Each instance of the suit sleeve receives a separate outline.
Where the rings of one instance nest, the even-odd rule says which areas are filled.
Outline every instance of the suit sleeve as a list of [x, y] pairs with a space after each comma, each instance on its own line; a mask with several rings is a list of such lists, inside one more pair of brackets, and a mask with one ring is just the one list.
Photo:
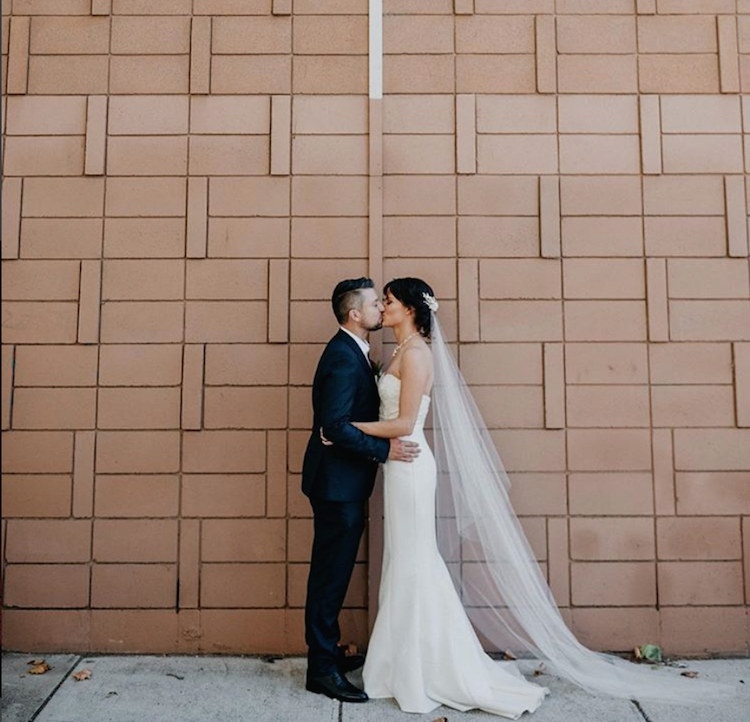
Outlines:
[[389, 440], [370, 436], [351, 425], [351, 416], [358, 384], [356, 367], [345, 358], [333, 360], [330, 368], [322, 380], [321, 397], [322, 401], [320, 416], [323, 435], [337, 446], [368, 459], [382, 463], [386, 462], [390, 449]]

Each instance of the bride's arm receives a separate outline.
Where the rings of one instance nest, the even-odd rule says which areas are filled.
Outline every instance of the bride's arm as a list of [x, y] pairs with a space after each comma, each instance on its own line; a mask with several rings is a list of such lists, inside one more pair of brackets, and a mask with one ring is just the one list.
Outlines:
[[427, 357], [424, 350], [417, 348], [405, 350], [400, 366], [401, 376], [401, 387], [399, 401], [399, 416], [395, 419], [386, 421], [368, 422], [351, 422], [354, 426], [368, 435], [383, 438], [396, 438], [410, 435], [413, 431], [420, 409], [423, 391], [429, 375], [429, 369], [427, 363]]

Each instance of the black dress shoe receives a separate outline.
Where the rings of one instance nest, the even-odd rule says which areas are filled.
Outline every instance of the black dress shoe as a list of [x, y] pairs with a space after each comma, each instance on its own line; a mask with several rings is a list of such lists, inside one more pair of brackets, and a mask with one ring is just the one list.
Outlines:
[[338, 670], [335, 670], [328, 675], [319, 677], [312, 677], [308, 676], [306, 682], [306, 690], [325, 695], [331, 698], [344, 702], [362, 703], [367, 702], [369, 698], [367, 694], [349, 682]]
[[360, 654], [355, 654], [351, 655], [340, 655], [337, 664], [339, 671], [343, 674], [357, 669], [363, 666], [365, 662], [365, 656]]

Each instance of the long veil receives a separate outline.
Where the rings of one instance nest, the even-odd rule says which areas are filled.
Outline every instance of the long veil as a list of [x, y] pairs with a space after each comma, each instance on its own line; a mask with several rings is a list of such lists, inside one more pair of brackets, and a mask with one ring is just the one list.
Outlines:
[[566, 625], [509, 500], [510, 481], [480, 413], [447, 344], [436, 312], [432, 312], [432, 347], [435, 369], [432, 403], [435, 454], [438, 476], [436, 507], [438, 543], [468, 615], [484, 643], [497, 651], [511, 649], [518, 657], [530, 656], [543, 661], [551, 674], [566, 678], [591, 693], [623, 698], [683, 705], [716, 703], [741, 694], [739, 686], [682, 676], [677, 669], [634, 663], [611, 654], [592, 651], [581, 644]]

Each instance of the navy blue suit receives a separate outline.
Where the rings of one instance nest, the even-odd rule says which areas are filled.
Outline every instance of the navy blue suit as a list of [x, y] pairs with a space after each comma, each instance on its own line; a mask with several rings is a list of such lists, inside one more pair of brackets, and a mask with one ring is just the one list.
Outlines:
[[[386, 462], [390, 447], [389, 440], [368, 436], [350, 424], [354, 421], [377, 421], [380, 401], [373, 369], [354, 339], [341, 329], [326, 346], [319, 361], [313, 383], [313, 426], [303, 462], [302, 492], [310, 498], [314, 516], [314, 537], [308, 581], [305, 620], [308, 650], [308, 675], [323, 676], [333, 671], [338, 656], [337, 645], [341, 639], [338, 618], [350, 580], [366, 520], [366, 503], [372, 492], [379, 463]], [[333, 446], [323, 445], [320, 430]]]

